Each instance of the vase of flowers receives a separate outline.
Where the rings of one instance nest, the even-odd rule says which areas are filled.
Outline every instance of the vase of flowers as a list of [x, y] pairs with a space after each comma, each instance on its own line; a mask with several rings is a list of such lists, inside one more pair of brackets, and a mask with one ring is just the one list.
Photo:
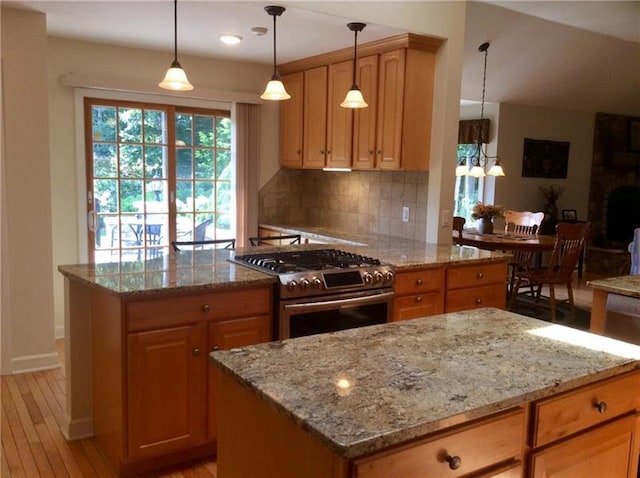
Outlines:
[[493, 234], [493, 220], [494, 218], [503, 216], [504, 210], [501, 206], [483, 204], [482, 202], [477, 202], [474, 206], [472, 212], [471, 217], [478, 221], [476, 226], [480, 234]]
[[552, 185], [548, 187], [540, 186], [540, 190], [546, 202], [543, 210], [545, 214], [544, 226], [541, 231], [544, 234], [553, 234], [555, 230], [555, 227], [558, 221], [558, 210], [556, 202], [563, 192], [565, 188], [561, 186]]

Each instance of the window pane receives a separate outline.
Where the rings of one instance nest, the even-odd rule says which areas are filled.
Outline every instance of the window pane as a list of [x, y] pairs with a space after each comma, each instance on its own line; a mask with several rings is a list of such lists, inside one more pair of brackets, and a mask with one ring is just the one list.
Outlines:
[[118, 115], [119, 139], [122, 142], [131, 142], [142, 143], [142, 109], [126, 108], [118, 108]]
[[214, 209], [213, 195], [214, 185], [213, 181], [198, 181], [195, 183], [196, 191], [196, 211], [213, 211]]
[[176, 139], [175, 144], [179, 146], [189, 146], [193, 144], [192, 137], [192, 133], [193, 129], [192, 124], [192, 115], [188, 114], [178, 113], [176, 116]]
[[219, 148], [231, 148], [231, 122], [230, 118], [217, 118], [216, 125], [216, 146]]
[[145, 110], [144, 119], [145, 143], [159, 143], [166, 144], [165, 131], [166, 116], [163, 111], [149, 110]]
[[117, 153], [116, 155], [117, 148], [116, 144], [110, 143], [94, 143], [93, 148], [93, 173], [94, 177], [117, 177]]
[[209, 149], [198, 149], [194, 151], [196, 156], [195, 175], [195, 179], [205, 179], [214, 178], [213, 155], [213, 150]]
[[96, 203], [94, 209], [96, 213], [114, 213], [118, 211], [118, 182], [115, 180], [94, 180], [94, 195]]
[[179, 179], [191, 179], [193, 176], [193, 169], [192, 150], [188, 148], [178, 148], [176, 151], [176, 177]]
[[216, 238], [223, 238], [232, 237], [231, 226], [232, 221], [231, 220], [231, 216], [228, 214], [218, 214], [216, 221]]
[[100, 106], [92, 106], [92, 137], [94, 141], [116, 141], [116, 107]]
[[177, 181], [176, 186], [176, 207], [178, 211], [185, 212], [193, 212], [193, 198], [192, 181]]
[[121, 186], [120, 203], [122, 212], [140, 212], [143, 198], [142, 194], [143, 188], [143, 180], [121, 180]]
[[232, 172], [231, 165], [231, 155], [230, 150], [218, 150], [216, 158], [216, 178], [226, 180], [231, 179]]
[[222, 182], [218, 182], [217, 185], [216, 196], [217, 206], [217, 210], [227, 212], [231, 211], [232, 204], [231, 187], [231, 183], [227, 181]]
[[142, 177], [142, 146], [136, 145], [122, 145], [120, 148], [120, 175], [123, 177]]
[[196, 115], [195, 118], [195, 144], [199, 146], [212, 147], [214, 144], [213, 117], [209, 116], [202, 116]]
[[145, 146], [145, 175], [148, 177], [166, 177], [163, 173], [163, 166], [166, 162], [166, 152], [167, 148], [162, 146]]

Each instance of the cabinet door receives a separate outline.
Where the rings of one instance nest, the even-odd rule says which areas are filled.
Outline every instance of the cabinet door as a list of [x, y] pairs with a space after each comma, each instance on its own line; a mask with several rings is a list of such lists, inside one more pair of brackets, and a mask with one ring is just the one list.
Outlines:
[[283, 84], [292, 98], [281, 102], [281, 123], [280, 127], [281, 143], [281, 147], [280, 166], [285, 167], [298, 168], [302, 167], [303, 115], [303, 99], [304, 76], [303, 72], [296, 72], [282, 77]]
[[135, 459], [153, 457], [204, 443], [206, 430], [207, 355], [206, 350], [206, 325], [194, 325], [144, 332], [132, 333], [128, 335], [127, 382], [128, 409], [127, 414], [129, 459]]
[[378, 96], [376, 166], [381, 169], [400, 169], [401, 165], [400, 158], [401, 153], [405, 68], [405, 49], [400, 49], [381, 54], [379, 61], [379, 73]]
[[584, 477], [635, 478], [637, 473], [638, 449], [636, 434], [637, 418], [633, 415], [613, 422], [539, 452], [534, 452], [531, 459], [531, 478], [563, 478]]
[[340, 106], [352, 84], [353, 66], [352, 60], [329, 65], [327, 134], [327, 145], [326, 166], [336, 168], [350, 168], [352, 153], [353, 109], [345, 108]]
[[[270, 340], [271, 335], [270, 328], [271, 321], [269, 316], [260, 316], [237, 319], [211, 322], [209, 326], [209, 331], [208, 348], [210, 352], [217, 350], [223, 350], [266, 342]], [[217, 437], [217, 428], [216, 385], [218, 372], [216, 367], [209, 367], [208, 436], [209, 440], [215, 440]]]
[[319, 169], [325, 167], [326, 157], [326, 135], [327, 113], [327, 66], [323, 66], [304, 71], [304, 97], [303, 146], [303, 167]]
[[358, 59], [357, 80], [365, 101], [370, 105], [366, 108], [356, 109], [354, 112], [354, 136], [353, 140], [354, 148], [352, 165], [353, 169], [375, 169], [375, 164], [377, 112], [378, 78], [378, 55], [373, 55]]

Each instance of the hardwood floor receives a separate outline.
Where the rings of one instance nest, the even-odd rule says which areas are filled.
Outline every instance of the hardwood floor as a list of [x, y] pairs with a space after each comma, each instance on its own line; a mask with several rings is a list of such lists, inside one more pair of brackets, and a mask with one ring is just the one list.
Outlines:
[[[85, 439], [67, 442], [60, 429], [64, 419], [65, 399], [64, 366], [56, 369], [1, 377], [1, 438], [2, 446], [0, 476], [15, 478], [54, 477], [117, 477], [108, 467], [106, 461], [98, 449], [93, 439]], [[156, 472], [140, 475], [144, 477], [198, 478], [216, 478], [217, 474], [215, 460], [202, 460], [185, 465], [169, 467]], [[56, 344], [61, 360], [64, 360], [64, 341], [58, 340]]]
[[[115, 477], [92, 438], [67, 442], [60, 430], [64, 417], [65, 398], [64, 367], [52, 370], [14, 375], [2, 376], [0, 393], [2, 406], [1, 421], [2, 450], [0, 476], [16, 478], [51, 477]], [[207, 460], [168, 468], [141, 476], [151, 477], [194, 478], [213, 478], [217, 477], [215, 461]], [[576, 279], [574, 283], [574, 299], [577, 307], [590, 310], [591, 304], [591, 291], [585, 281], [594, 277], [586, 276], [581, 280]], [[57, 346], [60, 357], [64, 361], [64, 341], [58, 340]]]

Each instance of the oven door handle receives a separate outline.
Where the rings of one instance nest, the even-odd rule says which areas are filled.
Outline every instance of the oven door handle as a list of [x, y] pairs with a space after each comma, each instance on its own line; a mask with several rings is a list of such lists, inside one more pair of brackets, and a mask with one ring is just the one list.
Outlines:
[[386, 292], [384, 293], [360, 297], [340, 299], [325, 301], [304, 303], [290, 304], [284, 305], [284, 309], [288, 312], [299, 310], [310, 312], [330, 308], [355, 306], [373, 304], [383, 302], [394, 297], [394, 292]]

